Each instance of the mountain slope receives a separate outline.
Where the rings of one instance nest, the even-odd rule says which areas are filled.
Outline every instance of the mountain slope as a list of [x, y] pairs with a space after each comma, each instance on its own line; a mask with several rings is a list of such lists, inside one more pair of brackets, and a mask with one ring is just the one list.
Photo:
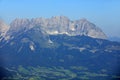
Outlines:
[[[108, 41], [109, 40], [95, 39], [90, 37], [84, 36], [77, 36], [59, 35], [52, 35], [48, 36], [47, 34], [46, 37], [44, 32], [44, 34], [39, 31], [35, 31], [40, 29], [35, 28], [37, 29], [32, 29], [29, 31], [20, 35], [15, 38], [12, 39], [6, 44], [2, 47], [0, 49], [1, 55], [4, 57], [0, 59], [6, 58], [5, 59], [5, 61], [9, 61], [11, 65], [13, 63], [14, 65], [14, 62], [18, 64], [31, 64], [31, 61], [33, 62], [32, 64], [35, 65], [33, 64], [50, 65], [45, 61], [49, 61], [53, 62], [53, 65], [57, 65], [56, 62], [54, 64], [54, 60], [56, 61], [65, 57], [67, 55], [65, 54], [72, 55], [71, 57], [77, 57], [72, 60], [77, 59], [78, 59], [79, 62], [79, 58], [78, 57], [82, 57], [79, 55], [81, 55], [85, 56], [81, 59], [83, 59], [88, 56], [93, 55], [99, 58], [99, 57], [97, 56], [102, 55], [105, 57], [104, 55], [113, 56], [115, 58], [119, 57], [120, 49], [120, 43]], [[8, 66], [9, 64], [9, 63], [5, 62]], [[78, 62], [79, 66], [81, 63]], [[57, 63], [59, 64], [59, 60]], [[35, 35], [38, 34], [39, 32], [39, 35]], [[25, 60], [24, 61], [24, 62], [21, 61]], [[38, 62], [41, 61], [41, 63]], [[50, 58], [51, 60], [48, 59]], [[66, 65], [69, 63], [65, 64]], [[26, 58], [27, 56], [27, 60]], [[1, 61], [3, 61], [2, 59]], [[76, 56], [77, 55], [79, 56]], [[111, 59], [112, 61], [112, 58]], [[25, 62], [26, 61], [28, 62]], [[51, 64], [52, 66], [52, 63]]]
[[[59, 74], [64, 73], [66, 73], [67, 75], [67, 71], [72, 71], [70, 74], [74, 74], [78, 76], [71, 77], [71, 79], [67, 79], [71, 76], [66, 76], [59, 78], [55, 75], [53, 75], [51, 76], [55, 78], [53, 79], [61, 79], [63, 78], [69, 80], [79, 80], [79, 76], [86, 75], [88, 75], [87, 78], [94, 80], [98, 79], [100, 76], [100, 79], [107, 79], [112, 80], [112, 79], [116, 80], [120, 77], [119, 68], [120, 59], [119, 61], [120, 55], [120, 43], [116, 42], [112, 42], [107, 40], [91, 38], [92, 37], [82, 36], [71, 36], [60, 34], [62, 35], [46, 35], [45, 37], [45, 33], [43, 33], [42, 34], [41, 29], [35, 27], [35, 29], [31, 29], [25, 33], [22, 34], [17, 37], [12, 39], [5, 45], [1, 48], [0, 49], [0, 65], [6, 67], [7, 67], [11, 70], [12, 70], [17, 73], [13, 75], [16, 75], [17, 77], [17, 74], [21, 75], [20, 79], [22, 79], [27, 78], [23, 75], [27, 75], [28, 78], [31, 78], [31, 73], [34, 73], [30, 71], [32, 70], [35, 71], [37, 75], [32, 74], [33, 75], [37, 77], [41, 75], [45, 80], [51, 80], [51, 79], [50, 74], [54, 74], [52, 73], [56, 74], [56, 70], [60, 70], [62, 71], [57, 71]], [[39, 68], [41, 70], [45, 69], [45, 72], [43, 76], [42, 73], [39, 72]], [[21, 68], [22, 68], [23, 72], [21, 72]], [[48, 77], [44, 77], [45, 74]], [[14, 66], [16, 68], [11, 68]], [[116, 76], [118, 77], [113, 77], [111, 76]], [[33, 67], [30, 68], [30, 65], [31, 66]], [[39, 35], [35, 35], [38, 34], [39, 32]], [[20, 67], [19, 66], [23, 65]], [[47, 73], [46, 71], [47, 68]], [[25, 71], [28, 70], [27, 72]], [[40, 73], [39, 75], [37, 74]], [[91, 74], [86, 74], [89, 73]], [[20, 68], [20, 72], [19, 71]], [[52, 72], [51, 70], [52, 68]], [[92, 78], [91, 76], [92, 74]]]

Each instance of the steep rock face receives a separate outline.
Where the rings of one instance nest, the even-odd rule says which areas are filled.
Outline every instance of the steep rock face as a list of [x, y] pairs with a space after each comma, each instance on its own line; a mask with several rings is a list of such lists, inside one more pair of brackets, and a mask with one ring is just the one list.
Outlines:
[[0, 22], [0, 42], [2, 38], [5, 37], [6, 33], [7, 32], [9, 28], [7, 24], [5, 24], [1, 19]]
[[100, 28], [99, 28], [94, 24], [90, 22], [85, 19], [80, 19], [82, 20], [76, 20], [74, 23], [74, 28], [77, 28], [73, 31], [75, 36], [76, 34], [79, 35], [83, 35], [91, 37], [96, 38], [106, 39], [107, 38], [105, 34], [104, 34]]
[[29, 19], [16, 19], [10, 24], [10, 28], [8, 32], [8, 33], [12, 33], [10, 32], [15, 33], [19, 33], [20, 31], [24, 31], [30, 28], [30, 23]]
[[70, 36], [83, 35], [88, 36], [94, 38], [106, 39], [107, 38], [105, 34], [104, 34], [100, 28], [96, 27], [96, 25], [90, 22], [85, 19], [78, 20], [72, 21], [66, 17], [64, 16], [55, 16], [57, 17], [47, 18], [35, 18], [34, 20], [34, 18], [30, 20], [26, 19], [16, 19], [12, 22], [10, 26], [11, 26], [10, 30], [7, 32], [12, 33], [10, 32], [15, 33], [25, 30], [23, 31], [26, 31], [30, 29], [35, 26], [37, 26], [42, 27], [44, 31], [50, 35], [65, 34], [69, 35]]

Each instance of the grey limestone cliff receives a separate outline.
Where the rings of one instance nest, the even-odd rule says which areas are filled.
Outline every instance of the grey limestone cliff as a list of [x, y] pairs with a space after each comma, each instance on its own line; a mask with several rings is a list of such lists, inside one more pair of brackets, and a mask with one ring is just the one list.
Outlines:
[[83, 35], [88, 36], [94, 38], [106, 39], [107, 38], [103, 31], [98, 27], [94, 24], [85, 19], [82, 19], [73, 21], [68, 18], [64, 16], [54, 16], [56, 17], [46, 18], [34, 18], [30, 20], [28, 19], [16, 19], [10, 24], [10, 28], [8, 32], [10, 33], [12, 32], [17, 33], [21, 31], [23, 32], [35, 27], [36, 26], [38, 26], [42, 28], [42, 30], [43, 30], [50, 35], [65, 34], [69, 35], [70, 36]]

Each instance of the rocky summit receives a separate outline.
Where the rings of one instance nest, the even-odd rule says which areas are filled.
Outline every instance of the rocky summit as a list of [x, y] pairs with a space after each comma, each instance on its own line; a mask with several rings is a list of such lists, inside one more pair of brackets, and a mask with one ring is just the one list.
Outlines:
[[45, 18], [39, 17], [41, 18], [25, 19], [18, 19], [18, 18], [11, 22], [10, 27], [10, 28], [7, 33], [7, 35], [10, 34], [8, 35], [13, 35], [13, 33], [16, 34], [16, 33], [25, 32], [31, 29], [32, 28], [37, 27], [35, 26], [42, 28], [42, 30], [46, 32], [49, 36], [50, 35], [65, 34], [69, 36], [73, 36], [82, 35], [92, 37], [92, 38], [107, 39], [106, 35], [105, 34], [101, 29], [94, 24], [90, 22], [86, 19], [75, 20], [73, 21], [68, 18], [64, 16], [57, 16], [49, 18]]
[[6, 24], [1, 20], [0, 21], [0, 42], [1, 40], [5, 35], [6, 33], [9, 29], [8, 25]]

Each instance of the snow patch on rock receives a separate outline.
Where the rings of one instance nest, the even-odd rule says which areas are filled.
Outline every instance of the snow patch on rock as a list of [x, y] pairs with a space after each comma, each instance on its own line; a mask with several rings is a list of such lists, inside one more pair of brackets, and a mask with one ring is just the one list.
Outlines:
[[29, 47], [31, 50], [32, 51], [36, 50], [35, 49], [33, 45], [31, 43]]

